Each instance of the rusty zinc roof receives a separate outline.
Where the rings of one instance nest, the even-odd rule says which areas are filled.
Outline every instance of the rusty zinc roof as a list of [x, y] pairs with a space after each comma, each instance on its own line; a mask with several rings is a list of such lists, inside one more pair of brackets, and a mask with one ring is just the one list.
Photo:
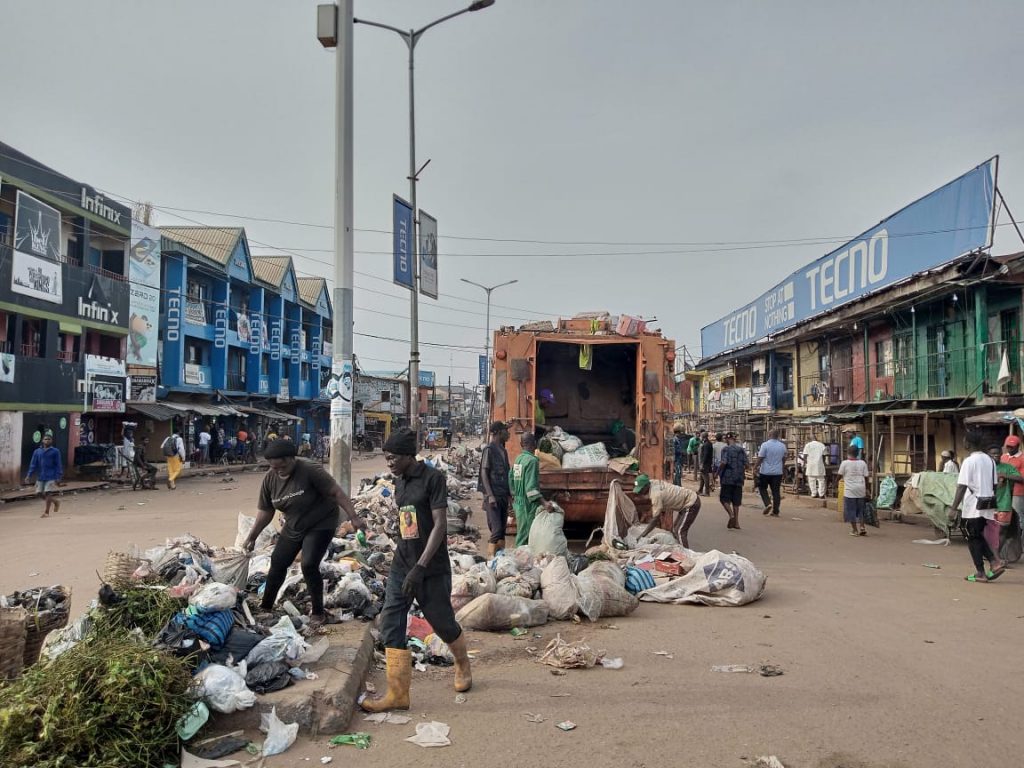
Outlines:
[[291, 256], [253, 256], [251, 260], [255, 277], [262, 282], [279, 289], [291, 262]]
[[243, 228], [225, 227], [212, 227], [197, 226], [193, 227], [161, 227], [160, 230], [163, 235], [190, 248], [222, 266], [226, 266], [240, 238], [244, 233]]
[[326, 285], [325, 279], [320, 277], [297, 277], [297, 287], [300, 299], [307, 304], [312, 306], [316, 306], [322, 290]]

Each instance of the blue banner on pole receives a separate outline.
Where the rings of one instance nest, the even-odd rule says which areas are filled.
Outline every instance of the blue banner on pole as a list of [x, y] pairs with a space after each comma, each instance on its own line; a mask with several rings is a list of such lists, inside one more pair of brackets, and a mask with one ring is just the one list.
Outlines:
[[420, 370], [418, 376], [418, 387], [430, 388], [434, 386], [435, 382], [435, 373], [431, 371]]
[[489, 384], [488, 367], [488, 356], [484, 355], [479, 355], [479, 385], [485, 386]]
[[994, 158], [909, 205], [859, 236], [796, 272], [752, 302], [701, 330], [702, 357], [706, 358], [746, 346], [921, 272], [938, 266], [990, 244], [995, 182], [995, 162]]
[[411, 205], [404, 200], [397, 196], [393, 196], [393, 283], [415, 291], [415, 279], [413, 255], [414, 233], [413, 211]]

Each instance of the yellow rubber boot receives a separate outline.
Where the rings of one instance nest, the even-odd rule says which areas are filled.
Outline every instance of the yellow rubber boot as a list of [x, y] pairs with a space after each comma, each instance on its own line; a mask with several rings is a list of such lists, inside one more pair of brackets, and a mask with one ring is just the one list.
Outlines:
[[376, 699], [365, 698], [360, 704], [361, 708], [365, 711], [373, 713], [394, 709], [408, 710], [410, 706], [411, 664], [411, 652], [406, 649], [386, 648], [386, 665], [387, 691], [383, 697]]
[[464, 632], [448, 646], [452, 652], [455, 662], [454, 668], [455, 672], [454, 688], [458, 692], [464, 692], [469, 691], [472, 686], [472, 676], [470, 660], [467, 651], [465, 634]]

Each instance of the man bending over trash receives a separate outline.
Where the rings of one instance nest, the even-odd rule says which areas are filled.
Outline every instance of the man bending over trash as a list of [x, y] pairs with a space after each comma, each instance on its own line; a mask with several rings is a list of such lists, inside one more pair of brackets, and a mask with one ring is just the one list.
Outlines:
[[698, 494], [689, 489], [660, 480], [651, 480], [647, 474], [639, 474], [635, 482], [634, 493], [638, 495], [650, 494], [652, 506], [652, 520], [639, 538], [647, 536], [656, 526], [662, 512], [677, 513], [672, 528], [672, 532], [683, 546], [689, 548], [688, 539], [688, 531], [697, 518], [701, 504]]

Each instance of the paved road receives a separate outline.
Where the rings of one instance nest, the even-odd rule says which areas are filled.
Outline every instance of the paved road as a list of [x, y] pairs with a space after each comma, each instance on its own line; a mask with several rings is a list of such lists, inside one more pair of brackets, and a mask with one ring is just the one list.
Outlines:
[[[929, 526], [886, 523], [866, 538], [851, 538], [833, 512], [787, 499], [781, 520], [745, 508], [744, 531], [726, 531], [724, 512], [708, 504], [691, 532], [691, 544], [700, 549], [738, 550], [769, 574], [766, 596], [756, 604], [733, 609], [643, 604], [633, 616], [590, 625], [552, 624], [538, 629], [541, 639], [471, 632], [470, 647], [477, 650], [476, 683], [465, 704], [455, 704], [450, 672], [434, 670], [414, 676], [412, 716], [451, 724], [453, 746], [427, 751], [405, 742], [413, 726], [351, 724], [374, 735], [373, 748], [363, 753], [347, 747], [329, 752], [325, 740], [302, 739], [286, 754], [267, 760], [267, 766], [308, 766], [329, 753], [340, 763], [378, 767], [416, 763], [421, 766], [566, 765], [585, 762], [588, 767], [744, 766], [760, 755], [775, 754], [790, 768], [931, 768], [935, 766], [1018, 765], [1024, 742], [1016, 729], [1024, 685], [1018, 654], [1024, 617], [1024, 563], [993, 584], [969, 585], [962, 577], [972, 570], [962, 542], [947, 548], [911, 544], [912, 539], [932, 535]], [[61, 581], [75, 587], [77, 612], [93, 594], [107, 551], [150, 546], [188, 530], [218, 545], [233, 541], [237, 512], [251, 512], [259, 476], [248, 472], [228, 484], [213, 478], [180, 482], [178, 491], [89, 493], [70, 498], [56, 519], [40, 520], [36, 503], [0, 506], [4, 535], [0, 543], [0, 590]], [[556, 677], [527, 654], [527, 645], [543, 645], [559, 631], [568, 639], [580, 638], [625, 660], [624, 670], [587, 669]], [[780, 664], [786, 674], [776, 678], [710, 672], [714, 664]], [[380, 459], [357, 463], [357, 477], [380, 469]], [[558, 731], [553, 725], [568, 718], [579, 725], [573, 732]], [[526, 713], [543, 715], [544, 723], [527, 722]]]

